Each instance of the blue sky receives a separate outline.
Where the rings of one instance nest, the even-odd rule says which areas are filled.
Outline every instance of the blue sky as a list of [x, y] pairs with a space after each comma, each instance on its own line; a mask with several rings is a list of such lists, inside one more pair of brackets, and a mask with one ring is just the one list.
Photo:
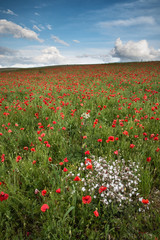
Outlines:
[[28, 0], [27, 2], [16, 0], [1, 1], [0, 8], [0, 67], [29, 67], [53, 65], [64, 64], [89, 64], [115, 62], [130, 61], [151, 61], [160, 60], [160, 19], [159, 15], [160, 9], [160, 0], [107, 0], [51, 0]]

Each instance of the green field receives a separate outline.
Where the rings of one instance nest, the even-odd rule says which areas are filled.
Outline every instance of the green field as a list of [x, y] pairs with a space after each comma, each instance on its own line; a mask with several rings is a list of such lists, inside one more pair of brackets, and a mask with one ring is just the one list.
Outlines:
[[152, 240], [160, 240], [160, 62], [137, 62], [96, 65], [60, 66], [30, 69], [0, 71], [0, 154], [1, 158], [0, 167], [0, 239], [9, 240], [29, 239], [34, 240], [73, 240], [77, 239], [84, 240], [137, 240], [141, 239]]

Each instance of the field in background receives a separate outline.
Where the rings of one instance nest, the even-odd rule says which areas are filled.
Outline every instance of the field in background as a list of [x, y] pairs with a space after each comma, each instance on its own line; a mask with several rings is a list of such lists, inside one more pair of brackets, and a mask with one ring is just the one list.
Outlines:
[[88, 239], [93, 240], [116, 239], [151, 239], [158, 240], [160, 236], [160, 111], [160, 62], [143, 62], [139, 63], [124, 63], [97, 65], [69, 66], [61, 66], [0, 72], [0, 155], [1, 159], [0, 166], [0, 239], [37, 239], [66, 239]]

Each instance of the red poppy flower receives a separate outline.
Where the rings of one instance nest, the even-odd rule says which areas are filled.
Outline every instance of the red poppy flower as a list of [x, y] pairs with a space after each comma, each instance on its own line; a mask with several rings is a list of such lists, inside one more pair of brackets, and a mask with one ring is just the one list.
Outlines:
[[34, 152], [36, 151], [35, 148], [31, 148], [31, 151]]
[[87, 195], [88, 196], [82, 197], [82, 202], [85, 204], [89, 204], [92, 200], [91, 196]]
[[147, 162], [150, 162], [151, 161], [151, 157], [148, 157], [147, 160]]
[[49, 162], [52, 162], [52, 158], [50, 156], [48, 159]]
[[96, 210], [95, 209], [94, 214], [97, 218], [99, 215], [98, 211]]
[[47, 192], [46, 190], [42, 190], [41, 192], [42, 196], [45, 196]]
[[20, 162], [18, 161], [22, 159], [22, 157], [21, 156], [17, 156], [16, 161], [16, 162]]
[[107, 189], [107, 187], [101, 186], [99, 189], [99, 193], [101, 193]]
[[60, 193], [61, 191], [60, 187], [59, 189], [56, 190], [56, 193]]
[[78, 177], [80, 176], [76, 176], [73, 181], [80, 181], [82, 180]]
[[48, 209], [49, 209], [49, 206], [47, 204], [43, 204], [41, 207], [41, 211], [44, 212]]
[[93, 162], [92, 161], [92, 160], [88, 158], [85, 160], [85, 164]]
[[45, 135], [45, 133], [43, 133], [42, 132], [41, 137], [44, 137]]
[[126, 130], [122, 133], [125, 135], [129, 136], [128, 130], [127, 132]]
[[102, 142], [102, 139], [98, 139], [97, 142]]
[[110, 136], [109, 135], [108, 140], [114, 142], [114, 136]]
[[93, 166], [91, 164], [87, 166], [86, 169], [93, 169]]
[[69, 169], [65, 168], [64, 167], [63, 172], [67, 172], [68, 170]]
[[149, 204], [149, 200], [147, 199], [142, 199], [142, 203], [145, 204]]
[[46, 146], [47, 147], [51, 147], [51, 145], [47, 143]]
[[37, 163], [36, 162], [34, 159], [32, 163], [33, 165]]
[[130, 144], [130, 148], [134, 148], [136, 146], [134, 144]]
[[66, 158], [68, 157], [64, 158], [64, 162], [67, 162], [70, 161]]
[[114, 151], [114, 154], [117, 155], [118, 155], [118, 150]]
[[89, 150], [85, 152], [85, 155], [90, 155], [90, 151]]
[[9, 195], [3, 192], [1, 192], [0, 195], [0, 200], [1, 202], [8, 199]]

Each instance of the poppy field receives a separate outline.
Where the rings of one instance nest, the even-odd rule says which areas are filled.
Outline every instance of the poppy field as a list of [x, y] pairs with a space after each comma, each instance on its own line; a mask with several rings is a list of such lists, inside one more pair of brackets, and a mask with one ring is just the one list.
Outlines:
[[47, 239], [56, 240], [72, 240], [76, 239], [85, 240], [116, 240], [121, 239], [128, 240], [137, 239], [156, 240], [160, 239], [160, 89], [160, 62], [137, 62], [133, 63], [121, 63], [97, 65], [59, 66], [41, 68], [16, 70], [0, 72], [0, 222], [0, 239], [11, 240], [27, 239], [36, 240], [43, 240]]

